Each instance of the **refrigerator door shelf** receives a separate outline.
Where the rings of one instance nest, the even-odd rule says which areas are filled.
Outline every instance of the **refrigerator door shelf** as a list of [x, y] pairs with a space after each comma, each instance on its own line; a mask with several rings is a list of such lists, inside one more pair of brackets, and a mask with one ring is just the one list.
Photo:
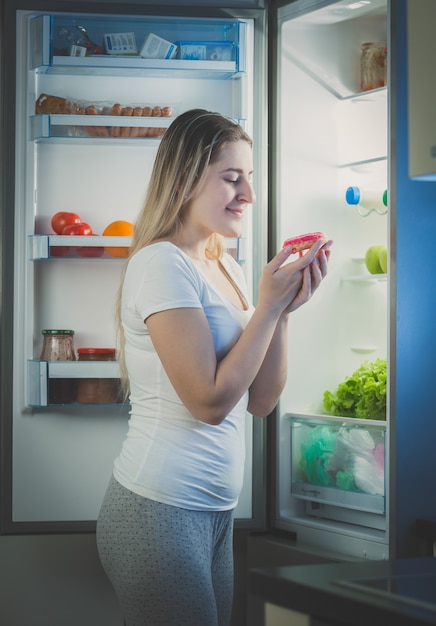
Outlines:
[[[124, 247], [129, 248], [132, 241], [132, 237], [115, 236], [101, 236], [97, 235], [89, 236], [77, 236], [36, 234], [29, 236], [29, 260], [45, 260], [51, 258], [50, 251], [51, 247], [59, 248], [63, 247], [68, 248], [72, 247], [76, 248], [81, 247], [87, 248], [114, 247]], [[238, 238], [225, 238], [225, 244], [227, 252], [241, 264], [245, 263], [247, 259], [247, 242], [245, 237]], [[104, 258], [116, 258], [104, 255]], [[78, 260], [77, 255], [71, 258]], [[58, 254], [53, 258], [58, 258]]]
[[[160, 129], [167, 129], [175, 117], [147, 117], [92, 115], [83, 115], [42, 114], [32, 116], [30, 120], [30, 140], [35, 141], [61, 137], [94, 139], [117, 142], [124, 140], [144, 140], [148, 141], [159, 139], [166, 132]], [[112, 127], [123, 128], [146, 128], [151, 130], [158, 129], [159, 135], [144, 137], [125, 137], [121, 134], [117, 137], [113, 137], [111, 131]]]
[[383, 282], [387, 282], [387, 274], [368, 274], [361, 275], [349, 275], [343, 276], [341, 280], [345, 282], [368, 283]]
[[[51, 258], [50, 251], [51, 247], [57, 248], [64, 247], [68, 248], [72, 246], [89, 248], [96, 247], [126, 247], [126, 249], [131, 246], [132, 237], [114, 236], [100, 236], [96, 235], [90, 236], [70, 236], [37, 234], [29, 236], [29, 260], [42, 260]], [[114, 257], [104, 257], [107, 258], [116, 258]]]
[[31, 359], [27, 361], [28, 379], [28, 393], [27, 404], [34, 407], [43, 406], [48, 406], [48, 383], [49, 379], [86, 379], [93, 378], [100, 379], [104, 378], [111, 379], [116, 379], [120, 378], [119, 366], [117, 362], [106, 361], [92, 362], [66, 361], [53, 361], [53, 362]]
[[121, 58], [115, 58], [106, 56], [82, 57], [62, 57], [53, 57], [52, 64], [37, 68], [38, 73], [87, 75], [132, 76], [144, 76], [186, 78], [220, 79], [224, 80], [234, 77], [239, 73], [235, 61], [225, 61], [170, 59], [144, 59], [139, 57]]
[[[247, 22], [237, 20], [212, 20], [197, 18], [172, 18], [158, 17], [154, 18], [137, 16], [111, 18], [85, 14], [56, 16], [42, 15], [35, 17], [31, 22], [31, 68], [41, 73], [93, 75], [154, 76], [166, 76], [227, 79], [246, 71], [245, 47]], [[201, 60], [178, 58], [167, 59], [163, 58], [144, 58], [139, 55], [116, 54], [105, 54], [102, 44], [107, 33], [127, 33], [136, 41], [137, 50], [141, 51], [142, 44], [150, 34], [174, 44], [181, 39], [192, 44], [219, 43], [231, 49], [231, 59], [208, 58]], [[85, 47], [87, 56], [75, 56], [77, 47]]]

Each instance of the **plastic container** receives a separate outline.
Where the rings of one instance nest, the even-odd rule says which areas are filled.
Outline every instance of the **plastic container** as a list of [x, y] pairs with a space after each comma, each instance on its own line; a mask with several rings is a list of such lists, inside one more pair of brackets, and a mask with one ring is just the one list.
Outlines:
[[[118, 379], [110, 378], [84, 378], [78, 380], [77, 393], [77, 402], [87, 404], [112, 404], [118, 402]], [[116, 350], [113, 348], [78, 348], [78, 361], [94, 362], [103, 361], [116, 361]]]
[[331, 421], [321, 419], [291, 416], [291, 493], [298, 498], [336, 506], [382, 514], [385, 509], [385, 425], [368, 421], [368, 425], [355, 424], [355, 419], [345, 418], [339, 421], [335, 418]]
[[368, 42], [361, 45], [361, 82], [360, 80], [361, 91], [366, 91], [384, 87], [387, 83], [387, 51], [386, 42]]
[[235, 46], [232, 42], [210, 41], [177, 41], [179, 59], [201, 61], [199, 60], [218, 61], [230, 61], [234, 60], [234, 50]]
[[[40, 359], [46, 361], [75, 361], [74, 342], [74, 330], [46, 329], [42, 331], [43, 338], [43, 342]], [[50, 378], [48, 381], [48, 404], [70, 404], [76, 401], [77, 389], [76, 381], [74, 379]]]
[[146, 38], [140, 50], [139, 55], [144, 58], [159, 59], [171, 59], [177, 54], [177, 45], [152, 33], [150, 33]]
[[387, 190], [379, 189], [361, 188], [357, 186], [351, 186], [347, 188], [345, 195], [346, 202], [351, 205], [358, 205], [368, 210], [376, 210], [385, 212], [387, 210], [388, 198], [388, 194]]

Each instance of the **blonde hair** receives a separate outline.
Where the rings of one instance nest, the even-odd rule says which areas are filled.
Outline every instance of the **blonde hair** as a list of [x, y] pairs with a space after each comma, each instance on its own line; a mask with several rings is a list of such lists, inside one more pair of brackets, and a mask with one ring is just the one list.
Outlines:
[[[222, 147], [229, 142], [246, 141], [251, 146], [253, 141], [237, 122], [218, 113], [200, 109], [191, 109], [175, 118], [165, 133], [160, 143], [154, 163], [143, 207], [135, 224], [134, 234], [129, 254], [129, 258], [141, 249], [156, 240], [172, 237], [180, 230], [183, 224], [184, 215], [189, 204], [189, 198], [193, 196], [203, 181], [209, 164], [216, 160]], [[120, 367], [123, 386], [126, 397], [128, 393], [127, 373], [124, 352], [124, 335], [121, 322], [121, 294], [127, 265], [125, 266], [117, 299], [116, 317]], [[211, 259], [218, 259], [224, 254], [224, 240], [220, 235], [214, 234], [209, 238], [206, 248], [206, 256]]]

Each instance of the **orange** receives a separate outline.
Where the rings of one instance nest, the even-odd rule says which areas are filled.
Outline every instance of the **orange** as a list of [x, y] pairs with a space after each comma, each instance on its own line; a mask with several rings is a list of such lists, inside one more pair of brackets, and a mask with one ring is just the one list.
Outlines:
[[[103, 232], [103, 236], [122, 236], [129, 237], [133, 236], [134, 230], [134, 225], [127, 221], [122, 220], [118, 220], [111, 223], [105, 228]], [[111, 256], [116, 257], [128, 257], [128, 247], [105, 247], [105, 251]]]

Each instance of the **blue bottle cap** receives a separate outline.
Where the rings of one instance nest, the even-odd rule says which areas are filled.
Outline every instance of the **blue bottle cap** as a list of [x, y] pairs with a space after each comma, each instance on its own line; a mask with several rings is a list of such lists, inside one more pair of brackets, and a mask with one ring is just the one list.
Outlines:
[[359, 204], [361, 197], [361, 195], [359, 187], [357, 187], [351, 186], [353, 187], [349, 187], [346, 191], [345, 198], [347, 203], [350, 204], [355, 205]]

